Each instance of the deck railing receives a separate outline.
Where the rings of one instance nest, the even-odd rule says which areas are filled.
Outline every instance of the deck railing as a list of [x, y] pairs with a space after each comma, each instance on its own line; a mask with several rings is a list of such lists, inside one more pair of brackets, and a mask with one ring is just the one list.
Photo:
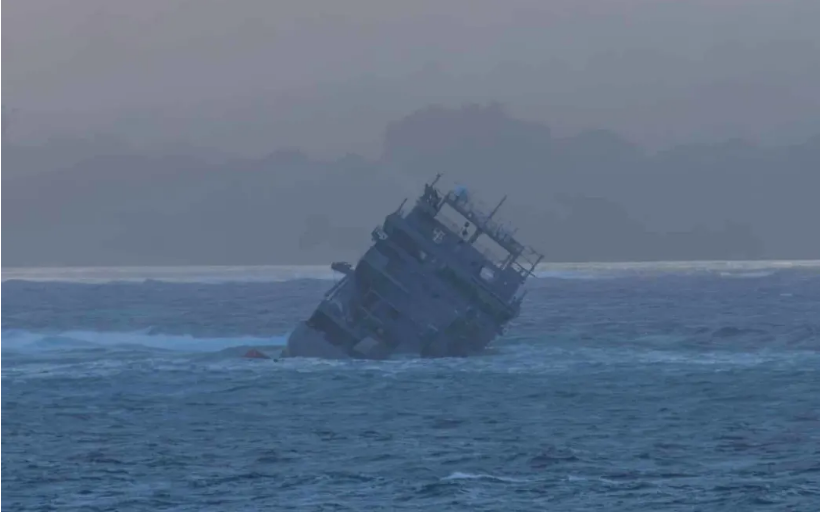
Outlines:
[[487, 235], [500, 245], [511, 252], [518, 253], [524, 249], [524, 246], [514, 238], [514, 231], [510, 230], [509, 227], [490, 218], [487, 208], [478, 201], [472, 199], [464, 195], [457, 194], [451, 191], [445, 197], [447, 202], [463, 215], [469, 219], [474, 223]]

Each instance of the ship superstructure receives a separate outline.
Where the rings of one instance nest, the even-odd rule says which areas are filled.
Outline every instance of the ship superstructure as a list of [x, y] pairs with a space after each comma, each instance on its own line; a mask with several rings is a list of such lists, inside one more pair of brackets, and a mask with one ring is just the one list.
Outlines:
[[459, 188], [443, 193], [436, 186], [439, 176], [424, 187], [424, 191], [408, 212], [404, 202], [372, 232], [373, 244], [354, 267], [347, 263], [333, 263], [332, 268], [344, 276], [328, 292], [310, 317], [299, 324], [290, 337], [283, 356], [382, 359], [398, 353], [412, 353], [425, 357], [469, 356], [480, 352], [519, 314], [524, 294], [520, 289], [544, 256], [517, 241], [512, 230], [493, 219], [506, 197], [490, 211], [471, 198], [466, 188]]

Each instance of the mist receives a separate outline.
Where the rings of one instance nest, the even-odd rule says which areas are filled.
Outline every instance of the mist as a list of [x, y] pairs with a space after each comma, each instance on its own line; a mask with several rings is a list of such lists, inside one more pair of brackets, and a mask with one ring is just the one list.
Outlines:
[[820, 257], [816, 220], [820, 215], [811, 191], [820, 185], [820, 3], [813, 1], [530, 1], [368, 2], [158, 1], [115, 3], [99, 0], [8, 1], [3, 5], [3, 223], [7, 265], [233, 264], [322, 262], [358, 255], [379, 218], [439, 171], [480, 191], [489, 202], [509, 193], [504, 210], [528, 238], [554, 261]]

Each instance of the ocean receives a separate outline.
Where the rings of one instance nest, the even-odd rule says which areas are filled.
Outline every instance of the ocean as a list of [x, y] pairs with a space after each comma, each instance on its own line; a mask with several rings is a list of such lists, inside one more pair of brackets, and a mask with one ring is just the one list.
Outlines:
[[2, 288], [2, 510], [144, 511], [356, 510], [659, 511], [820, 510], [820, 262], [707, 263], [550, 265], [539, 268], [519, 317], [485, 355], [464, 359], [400, 359], [381, 362], [242, 358], [250, 347], [274, 355], [298, 320], [305, 318], [334, 281], [330, 269], [307, 267], [64, 269], [4, 269]]

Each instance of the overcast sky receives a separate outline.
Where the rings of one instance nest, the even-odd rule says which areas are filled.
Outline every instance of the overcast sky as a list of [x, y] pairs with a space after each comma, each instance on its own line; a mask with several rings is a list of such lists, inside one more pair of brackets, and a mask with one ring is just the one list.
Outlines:
[[33, 142], [57, 134], [114, 134], [145, 143], [189, 143], [251, 153], [297, 145], [317, 154], [376, 153], [385, 124], [428, 104], [500, 100], [516, 115], [546, 122], [559, 132], [571, 133], [584, 128], [609, 128], [651, 148], [741, 136], [767, 143], [782, 143], [820, 133], [820, 0], [415, 0], [411, 1], [359, 0], [4, 0], [3, 5], [3, 102], [12, 122], [7, 131], [13, 140]]

